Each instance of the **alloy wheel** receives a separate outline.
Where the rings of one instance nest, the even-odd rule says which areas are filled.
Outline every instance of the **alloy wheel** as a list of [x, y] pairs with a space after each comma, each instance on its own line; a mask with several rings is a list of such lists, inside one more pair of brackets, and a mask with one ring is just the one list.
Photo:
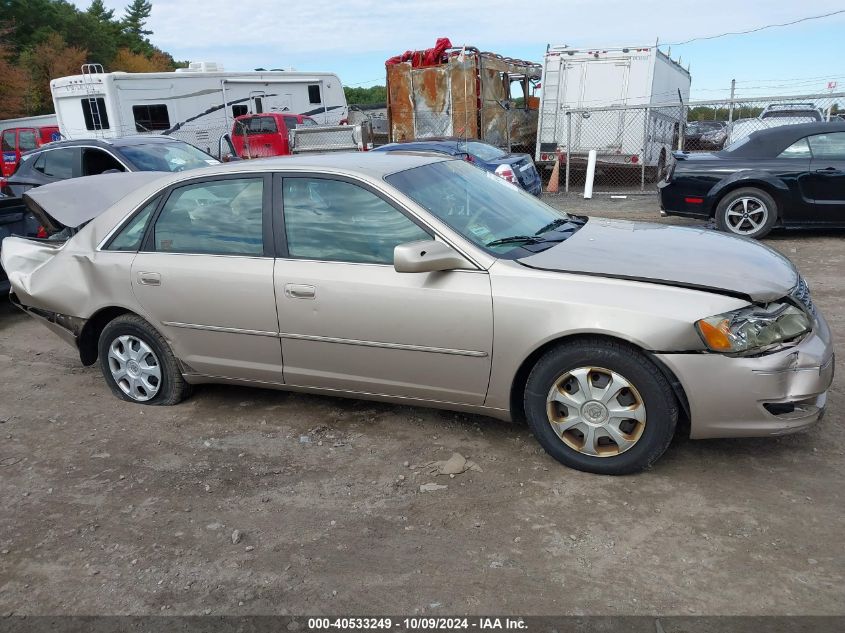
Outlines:
[[161, 386], [161, 369], [159, 361], [156, 355], [149, 345], [139, 338], [131, 335], [121, 335], [112, 341], [109, 347], [108, 362], [112, 377], [121, 391], [134, 400], [141, 402], [149, 400], [157, 394]]
[[725, 213], [725, 224], [731, 232], [741, 235], [751, 235], [757, 232], [766, 224], [769, 214], [768, 206], [760, 199], [752, 196], [743, 196], [731, 203]]
[[580, 367], [565, 373], [557, 379], [547, 395], [547, 407], [548, 421], [559, 438], [571, 448], [586, 456], [607, 457], [618, 455], [632, 448], [642, 436], [646, 423], [646, 409], [641, 396], [633, 384], [617, 372], [597, 367]]

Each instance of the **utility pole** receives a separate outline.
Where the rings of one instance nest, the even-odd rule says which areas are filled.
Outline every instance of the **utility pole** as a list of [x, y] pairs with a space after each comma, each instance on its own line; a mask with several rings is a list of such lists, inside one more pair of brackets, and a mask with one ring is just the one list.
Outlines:
[[729, 112], [729, 123], [731, 123], [733, 119], [734, 101], [735, 94], [736, 80], [732, 78], [731, 85], [730, 95]]

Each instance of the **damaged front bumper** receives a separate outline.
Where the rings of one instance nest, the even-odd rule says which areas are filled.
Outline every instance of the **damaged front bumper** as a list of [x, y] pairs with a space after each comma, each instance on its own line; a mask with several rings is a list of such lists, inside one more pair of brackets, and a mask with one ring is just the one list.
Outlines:
[[782, 435], [802, 430], [820, 419], [824, 412], [828, 390], [834, 375], [834, 352], [829, 327], [819, 313], [812, 333], [794, 347], [756, 357], [734, 357], [718, 354], [656, 354], [658, 358], [670, 368], [683, 386], [689, 403], [691, 430], [690, 436], [694, 439]]

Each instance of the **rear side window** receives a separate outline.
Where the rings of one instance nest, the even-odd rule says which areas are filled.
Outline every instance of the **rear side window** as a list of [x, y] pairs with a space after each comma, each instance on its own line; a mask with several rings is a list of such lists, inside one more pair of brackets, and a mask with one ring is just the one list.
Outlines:
[[320, 89], [320, 85], [308, 85], [309, 102], [312, 104], [319, 104], [322, 102], [321, 98]]
[[15, 151], [15, 130], [5, 130], [2, 135], [2, 151]]
[[37, 136], [35, 130], [21, 130], [18, 137], [19, 151], [26, 151], [36, 149], [37, 145]]
[[141, 132], [160, 130], [166, 130], [171, 128], [167, 106], [164, 104], [154, 104], [152, 105], [137, 105], [132, 108], [136, 131]]
[[157, 197], [146, 205], [120, 232], [114, 236], [105, 249], [113, 251], [135, 251], [139, 250], [147, 224], [151, 215], [157, 207], [161, 197]]
[[816, 135], [808, 137], [809, 143], [812, 150], [813, 156], [816, 159], [845, 161], [845, 132], [832, 133]]
[[777, 158], [811, 158], [811, 153], [807, 138], [803, 138], [786, 148]]
[[80, 101], [87, 130], [100, 130], [109, 129], [109, 122], [104, 98], [85, 98]]
[[44, 151], [34, 164], [33, 169], [48, 177], [59, 179], [68, 179], [73, 177], [74, 149], [56, 149], [54, 150]]
[[263, 177], [205, 182], [178, 188], [171, 194], [156, 221], [154, 229], [154, 250], [159, 252], [232, 255], [263, 256]]

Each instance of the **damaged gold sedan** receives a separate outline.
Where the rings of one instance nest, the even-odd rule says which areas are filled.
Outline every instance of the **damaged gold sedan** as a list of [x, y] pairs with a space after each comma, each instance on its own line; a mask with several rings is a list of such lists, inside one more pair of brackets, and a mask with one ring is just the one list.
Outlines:
[[765, 246], [705, 230], [579, 217], [561, 213], [500, 179], [462, 161], [432, 155], [359, 153], [251, 161], [174, 174], [130, 173], [81, 178], [31, 190], [24, 200], [53, 236], [47, 239], [5, 238], [0, 259], [12, 285], [12, 301], [76, 347], [84, 365], [98, 363], [111, 390], [129, 403], [175, 405], [200, 383], [240, 384], [453, 409], [507, 419], [526, 419], [538, 441], [557, 461], [595, 473], [624, 474], [647, 468], [668, 448], [680, 416], [688, 420], [692, 438], [777, 435], [804, 429], [822, 416], [833, 371], [833, 350], [829, 330], [792, 262]]

